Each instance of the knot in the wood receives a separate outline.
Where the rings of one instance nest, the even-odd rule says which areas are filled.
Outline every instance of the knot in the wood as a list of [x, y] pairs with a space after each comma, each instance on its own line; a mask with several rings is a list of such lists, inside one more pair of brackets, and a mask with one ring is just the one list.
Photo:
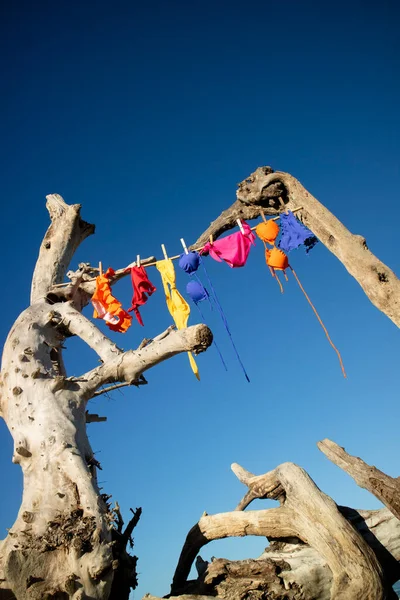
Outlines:
[[21, 387], [17, 386], [15, 387], [14, 387], [12, 391], [13, 393], [13, 395], [17, 396], [21, 394], [23, 391], [23, 389]]
[[26, 447], [22, 446], [17, 446], [16, 449], [16, 453], [23, 457], [28, 458], [32, 456], [32, 454]]
[[206, 325], [203, 324], [198, 326], [198, 329], [196, 333], [196, 345], [193, 349], [193, 353], [197, 355], [205, 351], [212, 344], [213, 340], [213, 335], [211, 329]]
[[28, 511], [24, 511], [22, 514], [22, 518], [26, 523], [30, 523], [33, 522], [34, 518], [34, 513]]
[[280, 197], [283, 203], [287, 203], [287, 192], [285, 187], [278, 174], [274, 176], [274, 171], [269, 167], [260, 167], [253, 173], [239, 184], [236, 195], [238, 200], [247, 205], [257, 205], [264, 208], [268, 208], [272, 207], [279, 211], [281, 204]]

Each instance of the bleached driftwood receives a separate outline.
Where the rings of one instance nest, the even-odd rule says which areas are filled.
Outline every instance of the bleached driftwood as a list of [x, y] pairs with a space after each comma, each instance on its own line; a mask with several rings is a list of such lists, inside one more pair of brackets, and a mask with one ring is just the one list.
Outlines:
[[[57, 285], [62, 281], [74, 252], [81, 242], [94, 231], [94, 227], [80, 220], [80, 206], [68, 206], [59, 195], [50, 195], [47, 204], [52, 222], [42, 243], [32, 282], [31, 304], [19, 317], [12, 328], [5, 343], [2, 360], [0, 412], [14, 440], [13, 462], [21, 464], [24, 480], [23, 498], [17, 519], [6, 538], [0, 544], [0, 597], [35, 600], [67, 596], [72, 598], [128, 598], [130, 587], [136, 583], [135, 560], [125, 552], [132, 528], [132, 519], [122, 535], [113, 528], [113, 513], [106, 497], [98, 489], [96, 470], [101, 466], [94, 456], [86, 433], [86, 423], [106, 420], [87, 411], [87, 402], [104, 384], [118, 382], [130, 384], [144, 383], [143, 373], [160, 362], [182, 352], [202, 352], [212, 343], [212, 334], [204, 324], [177, 331], [171, 328], [138, 350], [122, 351], [88, 319], [81, 314], [81, 310], [88, 300], [88, 293], [79, 287], [85, 283], [86, 267], [81, 267], [71, 286], [68, 299], [64, 294], [57, 295]], [[72, 335], [78, 336], [98, 354], [101, 364], [88, 372], [68, 377], [63, 364], [62, 356], [64, 339]]]
[[[231, 467], [240, 480], [249, 488], [234, 512], [203, 516], [188, 534], [174, 576], [171, 590], [173, 596], [183, 600], [185, 593], [192, 593], [195, 599], [205, 593], [222, 599], [239, 600], [252, 589], [255, 598], [262, 600], [271, 596], [276, 599], [295, 598], [311, 600], [346, 599], [379, 599], [395, 597], [391, 586], [400, 576], [400, 522], [388, 508], [374, 511], [358, 511], [345, 507], [339, 507], [319, 489], [303, 469], [292, 463], [284, 463], [272, 471], [256, 477], [235, 463]], [[241, 537], [247, 535], [264, 536], [272, 543], [258, 560], [229, 561], [220, 558], [209, 563], [196, 581], [187, 581], [191, 567], [201, 548], [211, 541], [228, 537]], [[277, 500], [281, 504], [278, 508], [242, 512], [256, 498]], [[371, 468], [364, 463], [358, 467], [361, 480]], [[323, 446], [335, 445], [328, 440], [323, 440]]]

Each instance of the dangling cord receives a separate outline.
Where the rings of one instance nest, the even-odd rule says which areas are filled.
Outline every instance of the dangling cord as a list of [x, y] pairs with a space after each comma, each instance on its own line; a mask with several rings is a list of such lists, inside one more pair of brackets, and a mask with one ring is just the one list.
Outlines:
[[276, 273], [275, 269], [271, 269], [273, 270], [273, 276], [276, 280], [280, 288], [281, 293], [283, 294], [284, 292], [283, 287], [281, 283], [277, 273]]
[[296, 273], [293, 268], [289, 264], [289, 266], [299, 286], [306, 298], [313, 310], [319, 322], [323, 329], [330, 344], [333, 348], [337, 354], [341, 367], [343, 374], [345, 378], [347, 377], [342, 360], [341, 355], [339, 351], [333, 343], [326, 328], [323, 323], [317, 311], [311, 301], [309, 297], [303, 287]]
[[219, 302], [217, 295], [211, 281], [209, 277], [203, 261], [200, 256], [200, 261], [202, 265], [213, 295], [213, 298], [219, 311], [227, 332], [229, 336], [236, 355], [247, 381], [250, 382], [250, 380], [248, 376], [245, 368], [241, 360], [238, 352], [233, 340], [232, 335], [230, 331], [229, 326], [223, 311], [222, 307]]
[[[195, 277], [195, 278], [200, 285], [205, 289], [201, 280], [196, 272], [194, 272], [190, 274], [191, 277]], [[214, 308], [209, 295], [207, 295], [207, 300], [211, 311], [214, 311]], [[207, 290], [206, 291], [207, 293]], [[199, 309], [200, 311], [200, 308]]]
[[[213, 342], [220, 357], [222, 363], [226, 371], [228, 371], [228, 369], [225, 362], [221, 352], [214, 338]], [[204, 323], [207, 322], [206, 321], [202, 311], [199, 305], [199, 303], [195, 302], [195, 304], [201, 316], [203, 324]], [[210, 301], [210, 306], [212, 307], [211, 303]]]

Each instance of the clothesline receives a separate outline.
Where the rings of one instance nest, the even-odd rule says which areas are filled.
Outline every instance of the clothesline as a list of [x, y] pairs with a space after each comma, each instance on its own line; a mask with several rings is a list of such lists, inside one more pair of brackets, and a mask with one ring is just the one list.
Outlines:
[[[153, 261], [149, 263], [143, 261], [142, 266], [147, 267], [154, 266], [160, 261]], [[136, 265], [137, 267], [136, 260], [128, 265], [125, 269], [120, 269], [117, 271], [124, 271]], [[52, 287], [64, 287], [72, 284], [69, 282], [63, 282], [65, 283], [56, 284]], [[175, 260], [179, 259], [182, 254], [181, 252], [180, 254], [169, 257], [167, 257], [171, 260]], [[295, 213], [296, 212], [303, 209], [301, 205], [300, 207], [294, 208], [291, 212]], [[202, 250], [205, 246], [201, 246], [192, 250], [194, 251], [198, 251]], [[272, 218], [271, 221], [275, 221], [280, 219], [280, 215]], [[92, 270], [96, 270], [100, 271], [100, 267], [92, 267], [91, 266]], [[92, 278], [84, 282], [93, 281], [97, 278]], [[250, 228], [252, 231], [256, 229], [257, 225]]]
[[[326, 328], [289, 261], [287, 253], [303, 244], [310, 250], [317, 241], [310, 230], [301, 223], [293, 214], [303, 208], [299, 207], [267, 220], [263, 211], [259, 210], [263, 221], [252, 228], [245, 220], [237, 218], [236, 222], [240, 230], [213, 242], [213, 236], [209, 234], [209, 241], [204, 245], [188, 250], [184, 238], [179, 238], [184, 250], [179, 255], [168, 257], [165, 245], [161, 244], [164, 260], [148, 259], [142, 262], [138, 254], [135, 262], [116, 272], [110, 267], [103, 275], [102, 263], [92, 271], [99, 271], [99, 276], [88, 281], [96, 280], [96, 288], [91, 300], [94, 307], [94, 317], [104, 320], [111, 330], [125, 333], [131, 325], [132, 319], [128, 312], [134, 311], [139, 324], [144, 325], [138, 308], [157, 290], [148, 278], [145, 268], [140, 267], [156, 266], [161, 276], [168, 309], [178, 330], [186, 328], [191, 307], [177, 289], [175, 269], [171, 261], [179, 259], [179, 267], [194, 278], [186, 285], [186, 293], [196, 305], [204, 322], [204, 318], [198, 303], [204, 300], [213, 301], [220, 312], [221, 317], [247, 381], [250, 381], [236, 348], [227, 321], [201, 257], [201, 253], [209, 253], [211, 257], [219, 262], [225, 261], [232, 268], [245, 266], [251, 246], [255, 244], [256, 236], [252, 233], [253, 229], [264, 244], [266, 263], [272, 276], [277, 282], [283, 294], [283, 287], [278, 275], [279, 270], [288, 282], [286, 270], [290, 269], [296, 281], [316, 316], [330, 344], [337, 354], [344, 377], [346, 374], [340, 353], [332, 341]], [[127, 312], [113, 295], [111, 289], [112, 281], [123, 275], [130, 270], [133, 289], [132, 305]], [[210, 287], [206, 289], [196, 272], [201, 264]], [[196, 377], [200, 379], [197, 366], [192, 354], [188, 352], [191, 367]], [[226, 370], [225, 362], [220, 352], [222, 362]], [[275, 244], [281, 232], [279, 243]], [[280, 218], [280, 225], [275, 223]]]
[[[169, 257], [167, 258], [171, 260], [176, 260], [180, 258], [182, 254], [181, 252], [180, 254]], [[149, 263], [143, 264], [146, 268], [150, 266], [155, 266], [158, 261], [154, 261]], [[204, 247], [205, 246], [201, 246], [197, 248], [193, 248], [193, 251], [197, 252], [203, 249]], [[296, 212], [302, 209], [304, 207], [298, 207], [294, 209], [290, 212]], [[271, 219], [270, 220], [274, 221], [279, 220], [280, 216], [278, 216]], [[132, 266], [136, 265], [136, 262], [134, 262], [129, 265], [125, 268], [129, 268]], [[256, 229], [257, 225], [250, 228], [252, 231]]]

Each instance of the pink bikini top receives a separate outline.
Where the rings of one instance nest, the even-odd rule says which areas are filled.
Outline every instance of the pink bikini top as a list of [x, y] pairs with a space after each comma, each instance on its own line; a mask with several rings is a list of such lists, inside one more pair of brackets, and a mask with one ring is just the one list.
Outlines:
[[200, 254], [209, 253], [216, 261], [220, 262], [224, 261], [232, 268], [243, 267], [247, 260], [251, 245], [255, 245], [255, 236], [252, 232], [249, 226], [245, 221], [241, 221], [244, 233], [240, 231], [219, 239], [214, 242], [208, 242], [200, 252]]

